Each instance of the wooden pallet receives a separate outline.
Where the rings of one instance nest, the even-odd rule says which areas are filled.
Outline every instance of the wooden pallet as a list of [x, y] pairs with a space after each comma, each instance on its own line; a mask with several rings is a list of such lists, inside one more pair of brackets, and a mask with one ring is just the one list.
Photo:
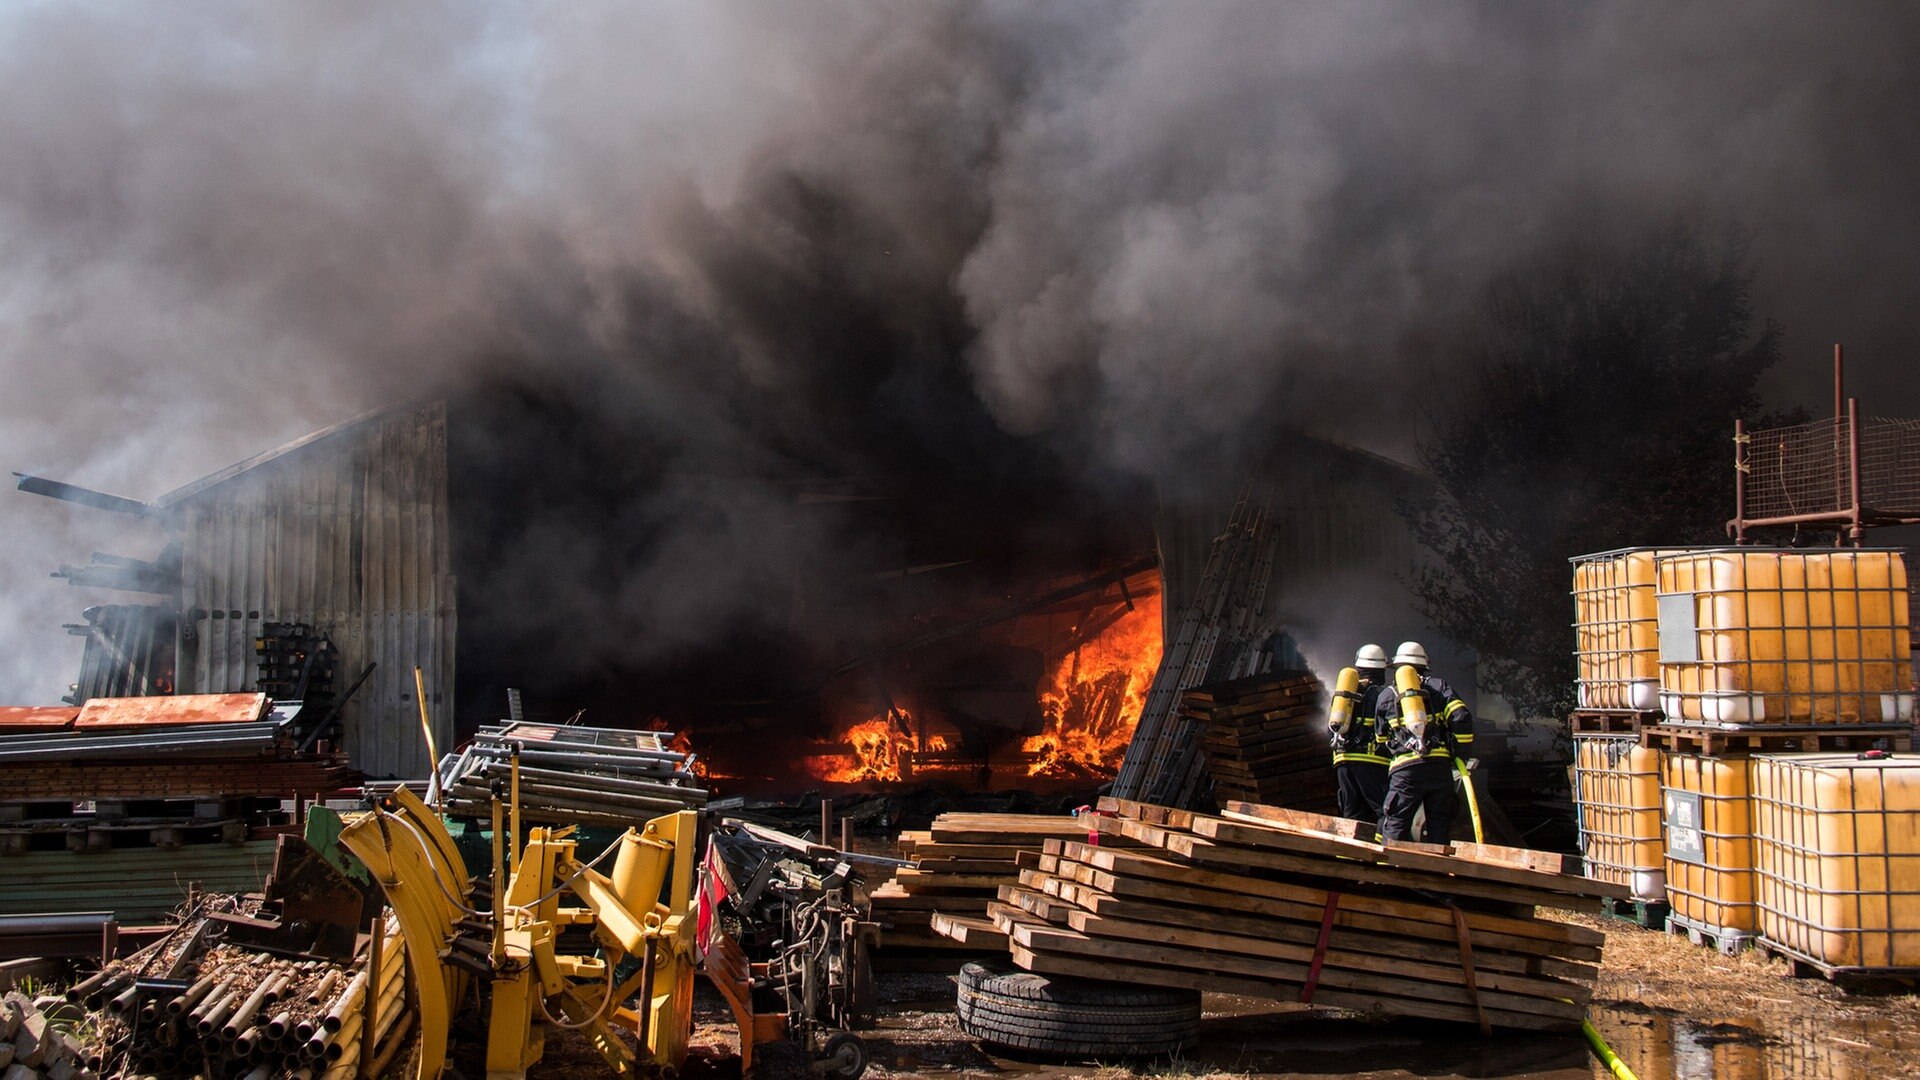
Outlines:
[[344, 758], [332, 756], [283, 759], [272, 758], [191, 762], [70, 761], [0, 766], [0, 791], [8, 802], [37, 802], [112, 799], [126, 800], [189, 799], [208, 797], [286, 797], [331, 792], [359, 782], [359, 774], [348, 767]]
[[1909, 753], [1913, 745], [1913, 729], [1907, 725], [1878, 725], [1855, 727], [1804, 725], [1751, 726], [1737, 729], [1670, 724], [1660, 724], [1641, 729], [1640, 745], [1669, 752], [1719, 757], [1774, 753], [1854, 752], [1881, 749]]
[[1610, 898], [1602, 902], [1602, 914], [1652, 930], [1664, 930], [1671, 915], [1671, 906], [1664, 901], [1629, 898]]
[[1761, 953], [1789, 963], [1795, 977], [1803, 978], [1818, 977], [1826, 979], [1845, 989], [1864, 992], [1920, 989], [1920, 967], [1860, 967], [1831, 965], [1768, 938], [1762, 934], [1752, 944]]
[[[1146, 846], [1128, 851], [1056, 838], [987, 911], [1017, 965], [1039, 972], [1233, 993], [1348, 1008], [1378, 1014], [1539, 1030], [1577, 1028], [1598, 970], [1604, 933], [1537, 916], [1526, 900], [1545, 895], [1564, 908], [1597, 903], [1596, 891], [1614, 890], [1565, 872], [1566, 861], [1555, 855], [1500, 848], [1373, 845], [1341, 833], [1354, 823], [1277, 808], [1240, 808], [1229, 818], [1103, 799], [1101, 834], [1139, 840]], [[1279, 870], [1263, 865], [1270, 855], [1299, 860], [1311, 868]]]
[[1577, 735], [1627, 735], [1638, 734], [1645, 726], [1659, 722], [1664, 714], [1656, 711], [1602, 710], [1576, 710], [1569, 715], [1570, 733]]
[[1686, 937], [1694, 945], [1713, 949], [1723, 955], [1734, 956], [1757, 944], [1759, 937], [1757, 932], [1731, 930], [1687, 919], [1675, 913], [1669, 913], [1665, 927], [1667, 933]]

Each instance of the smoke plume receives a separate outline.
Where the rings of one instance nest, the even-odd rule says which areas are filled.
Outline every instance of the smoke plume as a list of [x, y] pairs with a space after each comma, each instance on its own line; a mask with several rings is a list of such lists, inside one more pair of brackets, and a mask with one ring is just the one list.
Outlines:
[[[1919, 299], [1914, 41], [1920, 10], [1902, 3], [1462, 4], [497, 4], [258, 4], [208, 0], [188, 5], [28, 4], [0, 12], [0, 420], [0, 465], [145, 498], [367, 407], [449, 394], [506, 435], [463, 450], [500, 518], [485, 541], [516, 610], [542, 627], [578, 626], [578, 611], [643, 610], [582, 653], [669, 648], [768, 620], [766, 596], [796, 557], [855, 567], [890, 558], [839, 515], [795, 510], [800, 479], [866, 477], [1030, 506], [1083, 500], [1103, 514], [1130, 481], [1177, 483], [1293, 427], [1404, 455], [1430, 388], [1462, 359], [1448, 332], [1491, 274], [1572, 233], [1611, 234], [1675, 212], [1732, 216], [1751, 228], [1760, 271], [1755, 307], [1787, 323], [1791, 363], [1775, 394], [1823, 402], [1826, 342], [1849, 342], [1853, 383], [1879, 412], [1917, 412], [1899, 322]], [[0, 701], [46, 701], [70, 678], [75, 647], [55, 629], [89, 601], [44, 574], [95, 549], [150, 555], [155, 538], [114, 517], [11, 495], [0, 567]], [[592, 465], [604, 517], [543, 504], [542, 481]], [[536, 569], [559, 561], [583, 572], [561, 587]]]

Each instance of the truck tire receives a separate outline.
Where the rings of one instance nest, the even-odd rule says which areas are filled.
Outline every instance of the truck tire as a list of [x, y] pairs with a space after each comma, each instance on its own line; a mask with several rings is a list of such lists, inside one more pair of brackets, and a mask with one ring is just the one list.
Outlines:
[[1198, 1040], [1201, 1005], [1199, 992], [1046, 976], [999, 966], [970, 963], [960, 969], [957, 1008], [960, 1029], [970, 1037], [1007, 1048], [1046, 1055], [1105, 1058], [1170, 1056], [1191, 1046]]

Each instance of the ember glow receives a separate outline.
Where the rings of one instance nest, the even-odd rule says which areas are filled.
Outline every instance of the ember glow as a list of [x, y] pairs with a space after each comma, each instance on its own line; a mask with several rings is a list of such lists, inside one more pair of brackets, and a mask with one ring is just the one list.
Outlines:
[[1033, 756], [1028, 774], [1053, 777], [1104, 776], [1115, 773], [1134, 730], [1161, 659], [1163, 644], [1160, 596], [1156, 594], [1137, 601], [1131, 610], [1057, 662], [1040, 694], [1046, 717], [1045, 731], [1024, 741], [1023, 750]]

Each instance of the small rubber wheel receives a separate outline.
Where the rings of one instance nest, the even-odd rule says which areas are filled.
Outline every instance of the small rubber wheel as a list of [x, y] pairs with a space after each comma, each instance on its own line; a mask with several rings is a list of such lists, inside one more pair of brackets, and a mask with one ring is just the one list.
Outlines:
[[849, 1032], [841, 1032], [830, 1038], [824, 1047], [825, 1075], [836, 1080], [856, 1080], [863, 1075], [868, 1066], [868, 1054], [863, 1042], [859, 1037]]

